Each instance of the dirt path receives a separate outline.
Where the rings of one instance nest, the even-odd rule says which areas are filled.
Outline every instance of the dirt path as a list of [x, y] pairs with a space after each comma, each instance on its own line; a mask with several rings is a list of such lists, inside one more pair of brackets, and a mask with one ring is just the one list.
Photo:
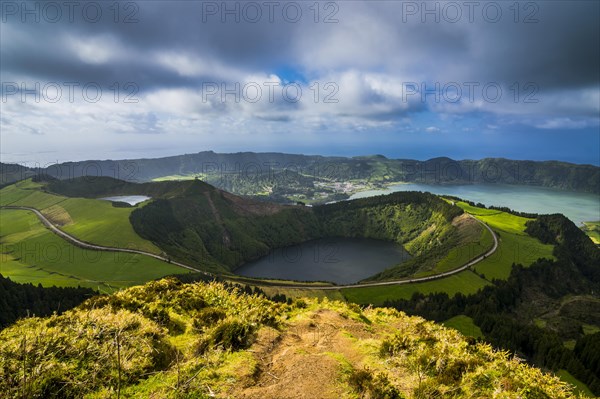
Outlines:
[[344, 387], [338, 381], [344, 378], [344, 372], [350, 368], [357, 369], [363, 368], [363, 354], [354, 347], [353, 337], [368, 337], [370, 333], [366, 324], [340, 316], [336, 311], [321, 309], [311, 314], [309, 318], [292, 322], [283, 333], [273, 329], [264, 329], [260, 331], [257, 341], [249, 350], [253, 353], [258, 365], [254, 378], [249, 379], [244, 386], [230, 393], [232, 397], [243, 399], [259, 399], [275, 397], [279, 399], [337, 399], [344, 396]]

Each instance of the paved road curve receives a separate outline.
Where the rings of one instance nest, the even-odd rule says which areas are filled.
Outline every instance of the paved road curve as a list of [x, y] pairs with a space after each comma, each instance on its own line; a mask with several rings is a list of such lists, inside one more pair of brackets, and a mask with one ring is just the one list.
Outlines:
[[[405, 284], [430, 281], [450, 276], [461, 272], [478, 263], [495, 252], [498, 247], [498, 238], [491, 228], [486, 224], [470, 215], [468, 215], [483, 225], [492, 235], [494, 241], [494, 245], [490, 250], [460, 267], [443, 273], [425, 277], [379, 282], [362, 283], [347, 285], [330, 285], [326, 286], [314, 285], [301, 285], [279, 284], [275, 282], [270, 282], [248, 281], [247, 283], [255, 285], [292, 289], [305, 289], [336, 290], [344, 288], [349, 288], [372, 287]], [[3, 206], [2, 209], [9, 209], [24, 210], [33, 212], [48, 229], [62, 238], [76, 246], [86, 249], [101, 251], [107, 251], [133, 253], [148, 256], [196, 272], [212, 277], [218, 276], [156, 254], [140, 250], [103, 246], [82, 241], [58, 228], [38, 210], [34, 208], [21, 206]], [[225, 275], [218, 277], [228, 279]], [[237, 281], [234, 277], [231, 281]]]

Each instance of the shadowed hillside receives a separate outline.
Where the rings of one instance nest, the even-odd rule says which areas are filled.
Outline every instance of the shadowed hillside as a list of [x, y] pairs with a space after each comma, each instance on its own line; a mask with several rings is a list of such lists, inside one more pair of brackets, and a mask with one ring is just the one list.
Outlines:
[[94, 198], [111, 195], [148, 195], [154, 200], [137, 208], [130, 215], [131, 224], [139, 236], [153, 243], [175, 259], [202, 267], [213, 272], [232, 272], [240, 265], [268, 254], [273, 249], [293, 245], [313, 239], [332, 237], [361, 237], [392, 241], [404, 246], [413, 257], [408, 265], [381, 275], [381, 279], [402, 277], [433, 269], [436, 263], [447, 255], [451, 248], [478, 242], [482, 233], [482, 227], [472, 219], [459, 221], [462, 210], [432, 194], [416, 192], [400, 192], [387, 195], [312, 207], [281, 205], [244, 198], [225, 192], [199, 180], [157, 182], [137, 184], [105, 177], [97, 178], [81, 178], [62, 181], [47, 177], [46, 190], [60, 195]]
[[[130, 219], [135, 230], [142, 237], [151, 241], [176, 258], [204, 265], [223, 265], [221, 271], [233, 271], [241, 264], [268, 254], [272, 249], [296, 244], [313, 239], [329, 237], [361, 237], [392, 241], [402, 245], [415, 257], [426, 256], [431, 257], [431, 250], [438, 249], [437, 257], [443, 257], [456, 241], [459, 228], [451, 223], [462, 214], [462, 210], [445, 202], [436, 196], [426, 193], [407, 192], [314, 207], [292, 206], [282, 206], [252, 201], [231, 195], [196, 181], [188, 184], [186, 190], [174, 197], [159, 199], [132, 212]], [[423, 262], [420, 267], [431, 266], [432, 262]]]

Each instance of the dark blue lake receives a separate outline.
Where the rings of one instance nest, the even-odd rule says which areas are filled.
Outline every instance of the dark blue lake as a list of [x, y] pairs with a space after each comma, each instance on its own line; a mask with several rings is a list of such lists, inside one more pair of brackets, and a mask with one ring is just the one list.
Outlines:
[[340, 284], [352, 284], [411, 258], [402, 246], [394, 243], [372, 239], [356, 238], [329, 238], [310, 241], [297, 245], [274, 250], [267, 256], [253, 262], [248, 263], [236, 270], [236, 274], [248, 277], [257, 277], [304, 281], [328, 281]]

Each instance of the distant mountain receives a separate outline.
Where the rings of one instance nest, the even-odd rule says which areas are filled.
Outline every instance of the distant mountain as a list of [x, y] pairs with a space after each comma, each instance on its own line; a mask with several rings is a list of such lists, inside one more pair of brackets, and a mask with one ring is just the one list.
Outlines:
[[26, 178], [34, 176], [39, 172], [35, 169], [24, 166], [17, 164], [9, 164], [0, 162], [0, 188], [13, 183], [13, 182], [25, 179]]
[[29, 168], [14, 164], [0, 164], [1, 185], [38, 174], [47, 174], [62, 180], [83, 176], [107, 176], [128, 181], [143, 182], [159, 179], [183, 179], [197, 177], [222, 189], [241, 195], [267, 195], [270, 199], [293, 198], [295, 194], [308, 197], [322, 195], [323, 201], [332, 200], [331, 196], [345, 191], [331, 186], [335, 183], [353, 182], [375, 186], [393, 182], [408, 182], [432, 184], [456, 184], [493, 183], [538, 186], [593, 193], [600, 193], [600, 168], [592, 165], [581, 165], [555, 161], [523, 161], [498, 158], [489, 158], [478, 160], [455, 160], [443, 157], [422, 161], [406, 159], [388, 159], [381, 155], [363, 156], [350, 158], [276, 153], [261, 153], [245, 152], [224, 154], [207, 151], [198, 153], [152, 159], [112, 160], [95, 160], [57, 164], [44, 168]]

